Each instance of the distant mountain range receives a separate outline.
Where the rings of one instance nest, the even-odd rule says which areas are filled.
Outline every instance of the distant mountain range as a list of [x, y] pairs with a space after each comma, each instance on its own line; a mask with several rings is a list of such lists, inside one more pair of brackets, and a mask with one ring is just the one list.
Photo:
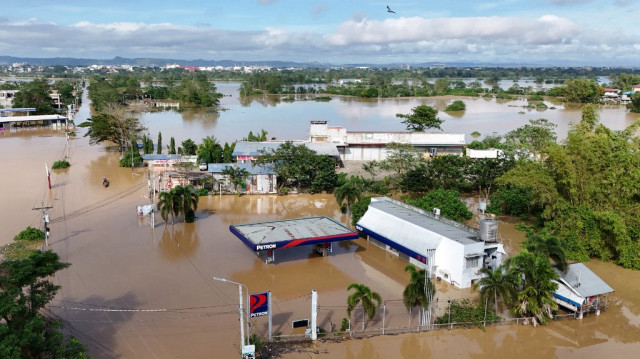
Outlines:
[[[327, 63], [314, 62], [272, 61], [250, 61], [228, 60], [206, 60], [202, 59], [188, 60], [153, 58], [131, 58], [115, 57], [112, 59], [101, 59], [67, 58], [60, 57], [52, 58], [33, 58], [6, 56], [0, 56], [0, 65], [9, 65], [15, 63], [26, 63], [31, 65], [54, 66], [52, 65], [74, 66], [103, 65], [160, 66], [164, 66], [168, 64], [177, 64], [185, 66], [221, 66], [225, 67], [240, 66], [267, 66], [277, 68], [295, 67], [300, 68], [362, 67], [363, 66], [377, 68], [397, 68], [408, 63], [371, 64], [364, 63], [344, 64], [339, 65]], [[412, 68], [428, 68], [435, 65], [443, 65], [449, 67], [521, 67], [576, 66], [583, 66], [575, 64], [546, 64], [486, 63], [456, 62], [452, 63], [436, 62], [430, 62], [426, 63], [409, 63]]]

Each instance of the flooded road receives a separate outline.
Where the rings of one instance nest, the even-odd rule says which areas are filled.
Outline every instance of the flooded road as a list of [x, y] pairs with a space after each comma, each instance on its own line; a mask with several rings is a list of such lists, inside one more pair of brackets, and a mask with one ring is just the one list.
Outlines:
[[[62, 158], [66, 151], [66, 140], [61, 134], [42, 129], [0, 134], [0, 197], [0, 241], [4, 244], [28, 225], [39, 227], [42, 216], [33, 207], [51, 204], [51, 249], [73, 265], [57, 274], [54, 281], [63, 288], [48, 308], [65, 321], [65, 329], [78, 336], [95, 358], [185, 358], [236, 357], [239, 352], [238, 291], [236, 285], [213, 281], [214, 276], [242, 283], [253, 293], [271, 291], [273, 295], [273, 332], [284, 334], [300, 333], [291, 328], [291, 320], [309, 318], [311, 289], [319, 292], [319, 325], [325, 329], [338, 325], [346, 315], [346, 287], [353, 282], [364, 283], [381, 294], [387, 309], [386, 326], [400, 326], [412, 321], [399, 301], [409, 277], [404, 271], [405, 262], [361, 239], [335, 244], [329, 257], [321, 257], [305, 247], [277, 251], [275, 264], [266, 264], [227, 230], [231, 224], [319, 215], [326, 215], [347, 224], [350, 220], [340, 212], [332, 195], [245, 196], [211, 196], [200, 198], [196, 223], [165, 225], [159, 217], [152, 229], [148, 219], [137, 219], [134, 206], [148, 202], [145, 170], [118, 167], [119, 153], [109, 151], [103, 146], [90, 146], [81, 128], [77, 138], [70, 141], [70, 169], [52, 172], [53, 190], [47, 190], [44, 166]], [[491, 358], [553, 358], [634, 357], [640, 348], [640, 274], [611, 264], [593, 261], [586, 264], [617, 291], [610, 298], [610, 308], [599, 317], [589, 316], [582, 320], [564, 320], [540, 327], [506, 325], [483, 330], [473, 329], [378, 337], [335, 344], [317, 343], [313, 352], [291, 353], [286, 358], [421, 358], [428, 357]], [[248, 129], [268, 129], [257, 114], [246, 122], [204, 129], [203, 118], [193, 118], [194, 127], [176, 126], [175, 131], [196, 138], [212, 134], [224, 141], [246, 136]], [[517, 251], [524, 237], [514, 229], [514, 223], [500, 223], [501, 236], [510, 252]], [[469, 293], [438, 283], [436, 297], [456, 298]], [[310, 117], [300, 116], [290, 135], [304, 139]], [[251, 331], [266, 335], [266, 317], [252, 319]], [[404, 112], [416, 102], [404, 102], [402, 111], [396, 105], [387, 113]], [[370, 329], [381, 328], [379, 315], [365, 326]], [[362, 104], [352, 117], [375, 111]], [[102, 187], [101, 180], [104, 175], [112, 182], [109, 188]], [[361, 320], [354, 314], [351, 325], [362, 326]], [[174, 130], [163, 129], [164, 143]], [[227, 121], [225, 112], [218, 115], [218, 124]], [[478, 129], [475, 123], [469, 123], [465, 133]], [[504, 120], [495, 126], [508, 127]]]

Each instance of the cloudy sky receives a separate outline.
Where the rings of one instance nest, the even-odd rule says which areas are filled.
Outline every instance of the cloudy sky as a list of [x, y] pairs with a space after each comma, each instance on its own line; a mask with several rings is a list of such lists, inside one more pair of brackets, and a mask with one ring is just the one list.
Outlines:
[[[0, 13], [0, 55], [27, 57], [72, 57], [109, 59], [116, 56], [219, 60], [276, 60], [341, 64], [354, 63], [373, 63], [470, 62], [504, 64], [561, 64], [607, 66], [640, 66], [640, 0], [407, 0], [403, 1], [329, 0], [188, 0], [184, 1], [144, 0], [22, 0], [3, 2]], [[395, 13], [386, 12], [387, 4]]]

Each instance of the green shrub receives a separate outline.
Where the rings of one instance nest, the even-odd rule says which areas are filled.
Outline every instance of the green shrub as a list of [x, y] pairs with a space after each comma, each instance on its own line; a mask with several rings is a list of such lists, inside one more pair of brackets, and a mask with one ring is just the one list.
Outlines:
[[446, 112], [449, 111], [462, 111], [466, 110], [466, 105], [463, 101], [459, 100], [457, 100], [447, 106], [446, 107], [444, 111]]
[[490, 203], [487, 207], [487, 212], [500, 215], [501, 214], [517, 216], [530, 213], [532, 212], [531, 204], [533, 200], [533, 195], [531, 189], [516, 187], [511, 188], [501, 188], [490, 196]]
[[434, 207], [439, 208], [442, 216], [455, 221], [462, 221], [471, 219], [472, 213], [460, 199], [458, 191], [452, 190], [437, 189], [429, 192], [424, 197], [416, 199], [407, 199], [406, 202], [411, 205], [415, 206], [427, 211], [433, 211]]
[[29, 226], [24, 230], [14, 237], [14, 241], [22, 241], [20, 240], [29, 241], [40, 241], [45, 239], [45, 235], [43, 231], [39, 229], [33, 228]]
[[528, 97], [528, 101], [543, 101], [544, 99], [542, 95], [531, 95]]
[[332, 97], [328, 96], [317, 96], [319, 97], [315, 97], [315, 101], [320, 101], [327, 102], [332, 100]]
[[[132, 156], [131, 151], [127, 151], [124, 155], [120, 160], [120, 167], [131, 167]], [[143, 161], [143, 160], [140, 154], [135, 151], [133, 153], [133, 162], [135, 167], [137, 167], [141, 165]]]
[[195, 194], [200, 197], [202, 196], [206, 196], [210, 193], [209, 192], [207, 189], [203, 188], [200, 188], [195, 191]]
[[[450, 310], [448, 307], [444, 315], [436, 319], [436, 324], [461, 323], [465, 327], [482, 326], [485, 319], [485, 308], [484, 303], [480, 304], [474, 305], [467, 299], [462, 299], [464, 300], [455, 301], [450, 304]], [[496, 315], [490, 304], [486, 307], [486, 323], [491, 323], [503, 320], [500, 316]]]
[[57, 161], [55, 161], [52, 166], [52, 169], [61, 169], [70, 167], [70, 163], [65, 159]]
[[356, 226], [355, 225], [360, 218], [365, 214], [371, 201], [371, 197], [362, 197], [362, 198], [351, 206], [350, 211], [351, 209], [352, 221], [352, 225]]
[[347, 331], [349, 328], [349, 320], [347, 318], [343, 318], [341, 324], [340, 331], [343, 332]]

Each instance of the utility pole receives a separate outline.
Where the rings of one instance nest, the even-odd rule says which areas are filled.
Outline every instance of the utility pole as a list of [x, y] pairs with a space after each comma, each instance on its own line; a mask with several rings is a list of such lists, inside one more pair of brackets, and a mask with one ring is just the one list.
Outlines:
[[46, 213], [48, 209], [54, 208], [51, 206], [44, 206], [44, 202], [41, 202], [41, 207], [35, 207], [31, 209], [34, 210], [40, 210], [42, 214], [43, 225], [43, 229], [45, 236], [45, 247], [48, 247], [48, 239], [50, 235], [50, 229], [48, 228], [49, 218], [48, 214]]
[[148, 177], [149, 197], [150, 203], [152, 206], [151, 212], [151, 216], [152, 228], [155, 228], [154, 217], [155, 208], [154, 205], [155, 185], [155, 180], [153, 181], [151, 180], [150, 171], [149, 169], [147, 172]]

